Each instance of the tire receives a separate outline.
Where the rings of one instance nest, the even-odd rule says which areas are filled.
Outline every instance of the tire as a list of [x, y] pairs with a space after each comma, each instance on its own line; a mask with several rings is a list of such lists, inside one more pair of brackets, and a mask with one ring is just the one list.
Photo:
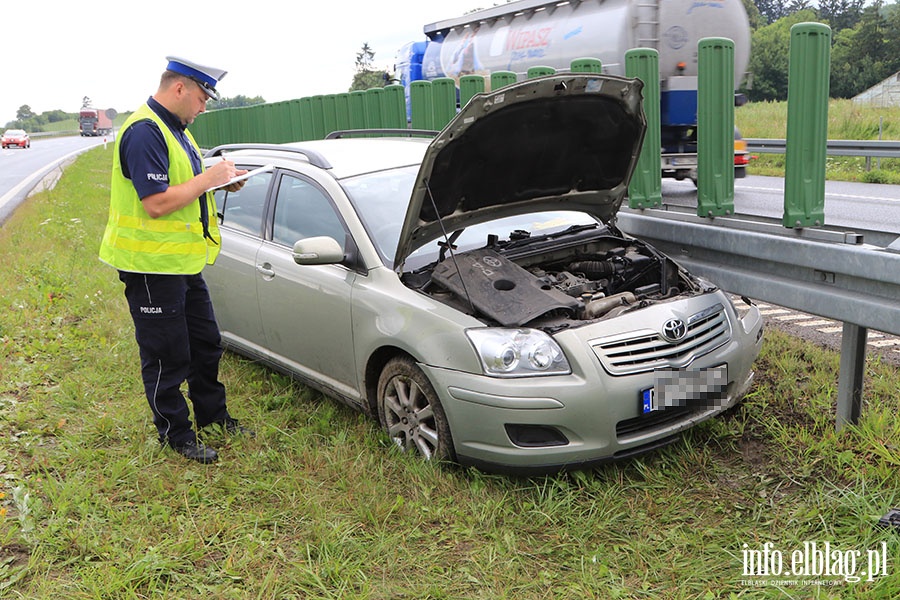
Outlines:
[[425, 375], [409, 357], [392, 358], [385, 366], [379, 378], [377, 393], [377, 411], [381, 426], [395, 444], [404, 451], [413, 452], [427, 460], [454, 460], [452, 437], [445, 413], [432, 386]]

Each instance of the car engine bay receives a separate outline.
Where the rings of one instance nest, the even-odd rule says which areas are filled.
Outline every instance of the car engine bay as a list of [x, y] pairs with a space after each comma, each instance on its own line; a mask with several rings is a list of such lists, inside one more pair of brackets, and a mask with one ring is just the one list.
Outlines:
[[488, 323], [509, 327], [528, 327], [556, 331], [606, 319], [662, 301], [712, 291], [714, 287], [695, 278], [647, 244], [624, 236], [610, 227], [577, 226], [560, 233], [536, 236], [524, 231], [515, 231], [503, 242], [495, 235], [489, 235], [486, 244], [479, 248], [455, 253], [447, 251], [455, 238], [439, 244], [442, 248], [440, 260], [401, 277], [406, 285]]

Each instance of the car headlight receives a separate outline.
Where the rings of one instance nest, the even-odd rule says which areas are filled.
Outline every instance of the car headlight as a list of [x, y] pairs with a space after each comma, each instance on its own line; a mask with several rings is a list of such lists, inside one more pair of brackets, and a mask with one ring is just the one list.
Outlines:
[[476, 351], [486, 375], [498, 377], [518, 377], [569, 374], [571, 369], [559, 345], [546, 333], [535, 329], [479, 328], [466, 330], [466, 334]]

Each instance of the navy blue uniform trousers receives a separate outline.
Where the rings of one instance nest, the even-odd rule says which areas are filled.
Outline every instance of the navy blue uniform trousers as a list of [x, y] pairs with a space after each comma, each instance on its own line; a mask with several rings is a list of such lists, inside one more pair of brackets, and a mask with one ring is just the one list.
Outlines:
[[207, 286], [201, 275], [166, 275], [120, 272], [119, 276], [125, 287], [125, 294], [135, 326], [135, 336], [140, 352], [142, 377], [146, 394], [161, 441], [177, 446], [196, 439], [185, 398], [181, 391], [181, 384], [186, 380], [197, 429], [229, 418], [224, 385], [218, 379], [219, 362], [222, 354], [221, 340]]

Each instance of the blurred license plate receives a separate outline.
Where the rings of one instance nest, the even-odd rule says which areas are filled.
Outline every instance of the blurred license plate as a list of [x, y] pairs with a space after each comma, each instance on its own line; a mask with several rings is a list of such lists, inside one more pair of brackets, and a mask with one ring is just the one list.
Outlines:
[[676, 407], [687, 407], [701, 409], [721, 407], [726, 400], [727, 382], [727, 364], [708, 369], [698, 370], [659, 370], [655, 372], [655, 386], [641, 391], [642, 413], [646, 414], [658, 410]]

